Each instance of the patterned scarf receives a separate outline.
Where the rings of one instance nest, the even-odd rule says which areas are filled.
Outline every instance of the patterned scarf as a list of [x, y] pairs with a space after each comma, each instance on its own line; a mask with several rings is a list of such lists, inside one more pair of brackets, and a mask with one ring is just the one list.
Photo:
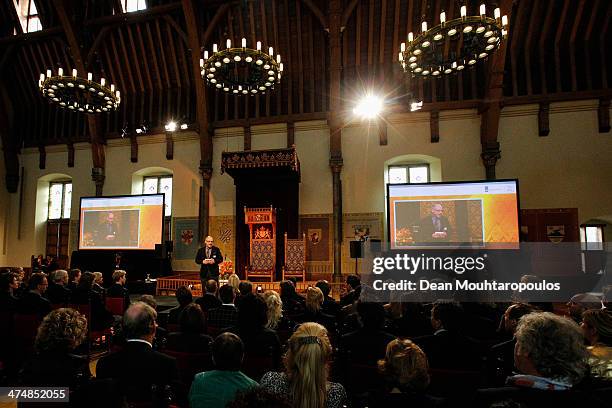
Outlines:
[[529, 375], [518, 374], [506, 378], [506, 384], [523, 388], [530, 388], [551, 391], [566, 391], [571, 389], [572, 385], [568, 379], [553, 380], [548, 378]]

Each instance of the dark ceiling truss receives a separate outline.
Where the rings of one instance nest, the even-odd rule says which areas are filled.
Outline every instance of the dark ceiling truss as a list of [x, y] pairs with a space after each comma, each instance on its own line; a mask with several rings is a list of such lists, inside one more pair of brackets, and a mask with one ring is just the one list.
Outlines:
[[[97, 77], [104, 76], [122, 91], [122, 104], [118, 111], [101, 117], [100, 130], [104, 138], [122, 137], [124, 128], [129, 133], [142, 124], [159, 132], [170, 118], [198, 125], [196, 85], [201, 84], [192, 54], [222, 43], [228, 38], [238, 42], [244, 36], [251, 45], [258, 39], [282, 55], [285, 70], [282, 82], [271, 93], [250, 97], [236, 97], [212, 88], [206, 89], [207, 117], [213, 127], [237, 124], [269, 123], [327, 117], [330, 109], [330, 83], [329, 2], [322, 0], [286, 0], [192, 1], [200, 49], [194, 50], [190, 40], [182, 0], [147, 0], [148, 10], [123, 14], [120, 1], [68, 0], [66, 6], [71, 19], [81, 22], [74, 27], [84, 65]], [[503, 68], [503, 105], [591, 97], [607, 100], [612, 92], [608, 89], [612, 67], [607, 50], [612, 49], [609, 26], [612, 2], [601, 0], [514, 0], [512, 4], [510, 31]], [[399, 45], [410, 31], [418, 32], [424, 15], [430, 23], [437, 23], [442, 9], [449, 15], [459, 12], [457, 0], [342, 0], [341, 25], [341, 70], [342, 98], [348, 102], [370, 87], [393, 97], [393, 111], [407, 111], [408, 93], [424, 99], [426, 110], [440, 110], [451, 107], [477, 106], [487, 94], [485, 78], [490, 68], [490, 61], [456, 75], [436, 80], [406, 79], [396, 62]], [[53, 1], [35, 0], [44, 30], [36, 33], [21, 34], [12, 0], [0, 0], [1, 18], [0, 57], [4, 90], [11, 98], [14, 123], [21, 123], [13, 131], [21, 147], [90, 141], [87, 117], [50, 106], [39, 94], [37, 83], [39, 73], [62, 66], [65, 71], [76, 67], [72, 51]], [[476, 10], [481, 0], [468, 0], [468, 10]]]

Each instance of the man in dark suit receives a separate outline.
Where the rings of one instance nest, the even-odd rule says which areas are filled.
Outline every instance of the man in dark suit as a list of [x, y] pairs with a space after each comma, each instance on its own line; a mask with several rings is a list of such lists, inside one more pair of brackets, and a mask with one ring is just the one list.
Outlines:
[[125, 286], [127, 279], [125, 270], [115, 270], [112, 275], [112, 279], [114, 283], [107, 289], [106, 297], [113, 298], [123, 298], [124, 310], [126, 310], [130, 304], [130, 300], [129, 293]]
[[51, 303], [42, 295], [47, 291], [48, 283], [45, 273], [35, 273], [31, 275], [28, 286], [29, 289], [19, 300], [17, 308], [17, 313], [24, 314], [35, 314], [43, 317], [49, 313], [52, 309]]
[[323, 313], [336, 317], [340, 311], [341, 307], [339, 303], [329, 295], [331, 288], [328, 281], [324, 280], [319, 280], [316, 285], [322, 292], [324, 296], [324, 301], [322, 307]]
[[122, 245], [117, 241], [119, 240], [118, 233], [118, 227], [115, 221], [114, 213], [110, 211], [107, 215], [105, 220], [101, 223], [98, 226], [96, 237], [96, 245], [101, 246], [105, 246]]
[[217, 281], [210, 279], [212, 280], [208, 280], [203, 288], [205, 291], [204, 295], [196, 300], [195, 303], [199, 305], [205, 313], [217, 307], [221, 306], [221, 302], [217, 296], [217, 292], [218, 286]]
[[168, 319], [167, 323], [175, 325], [178, 324], [180, 315], [187, 305], [193, 303], [193, 298], [191, 290], [187, 286], [182, 286], [177, 289], [175, 295], [179, 305], [173, 308], [168, 311]]
[[225, 284], [219, 290], [219, 296], [222, 303], [219, 307], [209, 310], [208, 315], [208, 325], [218, 328], [228, 328], [236, 325], [238, 320], [238, 312], [234, 304], [235, 296], [234, 288], [232, 286]]
[[205, 246], [199, 249], [196, 256], [195, 261], [196, 264], [200, 265], [200, 278], [202, 282], [202, 287], [204, 287], [207, 280], [212, 279], [218, 282], [219, 276], [219, 264], [224, 261], [222, 254], [219, 248], [213, 245], [214, 240], [211, 236], [207, 236], [205, 240]]
[[343, 296], [341, 297], [340, 304], [341, 307], [347, 306], [352, 304], [359, 299], [361, 292], [361, 283], [359, 275], [349, 275], [346, 279], [346, 283], [348, 288], [348, 292]]
[[425, 217], [420, 220], [419, 238], [419, 242], [427, 243], [448, 242], [450, 238], [451, 229], [449, 221], [447, 217], [443, 215], [443, 207], [440, 203], [436, 203], [431, 206], [431, 215]]
[[430, 367], [444, 369], [476, 370], [480, 368], [482, 346], [475, 340], [461, 333], [464, 320], [464, 312], [462, 307], [459, 303], [446, 301], [437, 301], [433, 306], [431, 312], [431, 324], [435, 334], [413, 338], [414, 342], [421, 347], [428, 357]]
[[96, 373], [96, 378], [111, 378], [115, 380], [129, 401], [159, 401], [168, 398], [168, 394], [175, 393], [179, 384], [179, 377], [176, 359], [153, 350], [152, 343], [155, 336], [157, 326], [155, 310], [143, 302], [136, 302], [128, 308], [123, 317], [123, 327], [127, 342], [122, 350], [101, 358], [97, 364]]
[[53, 304], [67, 304], [70, 300], [71, 294], [71, 290], [66, 287], [68, 280], [68, 272], [64, 270], [59, 269], [50, 273], [49, 277], [51, 281], [47, 290], [46, 295], [49, 301]]

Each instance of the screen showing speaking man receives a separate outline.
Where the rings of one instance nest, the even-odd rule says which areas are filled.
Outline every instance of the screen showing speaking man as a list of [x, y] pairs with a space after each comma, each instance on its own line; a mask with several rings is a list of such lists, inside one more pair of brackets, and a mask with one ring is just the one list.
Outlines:
[[164, 195], [152, 195], [117, 197], [106, 197], [82, 198], [80, 212], [80, 224], [79, 249], [154, 249], [156, 244], [161, 243], [163, 223], [163, 203]]
[[493, 181], [454, 183], [407, 184], [388, 186], [389, 234], [392, 248], [397, 249], [416, 247], [449, 247], [466, 245], [478, 247], [497, 248], [516, 248], [519, 240], [518, 221], [518, 207], [517, 184], [515, 180], [505, 181]]

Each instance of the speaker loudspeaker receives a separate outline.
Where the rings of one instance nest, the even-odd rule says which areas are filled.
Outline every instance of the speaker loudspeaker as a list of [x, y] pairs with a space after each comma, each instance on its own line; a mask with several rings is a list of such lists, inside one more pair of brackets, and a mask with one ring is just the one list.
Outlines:
[[353, 258], [362, 258], [363, 256], [363, 242], [361, 241], [350, 241], [350, 257]]

